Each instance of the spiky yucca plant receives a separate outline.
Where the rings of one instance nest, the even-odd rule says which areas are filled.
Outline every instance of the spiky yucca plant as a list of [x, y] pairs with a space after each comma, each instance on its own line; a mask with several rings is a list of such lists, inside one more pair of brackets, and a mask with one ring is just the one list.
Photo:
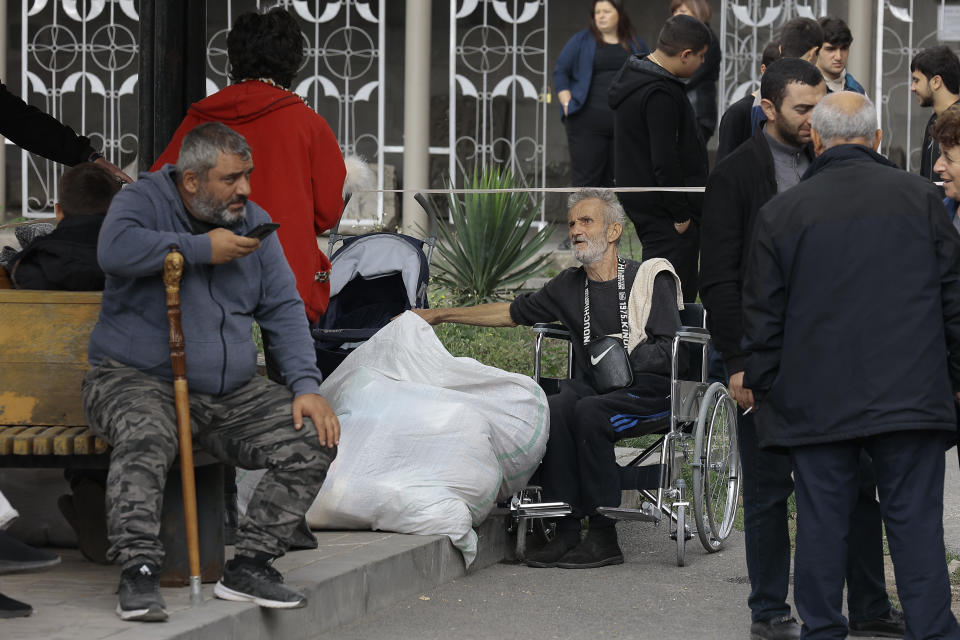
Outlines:
[[[539, 215], [539, 206], [532, 204], [527, 194], [519, 192], [485, 194], [466, 194], [461, 201], [457, 194], [450, 194], [448, 198], [453, 225], [452, 231], [441, 217], [436, 221], [440, 238], [434, 281], [449, 289], [454, 303], [460, 305], [485, 303], [504, 299], [528, 280], [542, 274], [549, 256], [536, 254], [550, 238], [550, 227], [546, 225], [527, 240], [527, 235]], [[511, 173], [493, 165], [481, 171], [474, 171], [469, 189], [512, 189], [517, 182]]]

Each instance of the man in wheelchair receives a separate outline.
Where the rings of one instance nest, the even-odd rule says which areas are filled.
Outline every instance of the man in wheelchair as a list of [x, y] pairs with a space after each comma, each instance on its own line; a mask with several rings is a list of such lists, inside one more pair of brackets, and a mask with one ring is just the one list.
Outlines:
[[[521, 294], [512, 303], [496, 303], [457, 308], [413, 309], [431, 325], [449, 322], [481, 326], [511, 326], [560, 321], [574, 336], [574, 377], [561, 382], [560, 392], [549, 397], [551, 432], [539, 472], [545, 500], [569, 502], [573, 513], [559, 521], [557, 535], [544, 547], [526, 555], [526, 564], [533, 567], [591, 568], [624, 562], [617, 538], [614, 520], [598, 514], [597, 507], [619, 507], [622, 493], [614, 455], [614, 441], [645, 434], [645, 417], [669, 411], [672, 339], [680, 326], [679, 307], [682, 301], [679, 280], [668, 260], [654, 259], [641, 263], [619, 257], [618, 249], [625, 213], [612, 190], [585, 188], [573, 193], [568, 200], [568, 223], [572, 252], [582, 266], [569, 268], [550, 280], [537, 292]], [[581, 541], [581, 524], [585, 516], [589, 518], [589, 530]]]

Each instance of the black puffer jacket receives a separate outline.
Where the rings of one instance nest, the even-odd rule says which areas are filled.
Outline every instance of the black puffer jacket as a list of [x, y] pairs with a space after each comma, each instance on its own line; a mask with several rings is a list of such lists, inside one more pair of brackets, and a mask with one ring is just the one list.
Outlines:
[[812, 165], [799, 185], [769, 201], [758, 213], [743, 294], [744, 348], [747, 355], [744, 384], [761, 398], [757, 418], [761, 447], [785, 447], [853, 439], [887, 432], [923, 429], [956, 431], [954, 390], [960, 389], [960, 239], [945, 215], [935, 187], [923, 178], [903, 171], [863, 145], [842, 145], [825, 151]]
[[[610, 91], [610, 107], [615, 110], [615, 176], [617, 186], [659, 186], [668, 187], [705, 186], [708, 170], [707, 153], [693, 109], [686, 95], [686, 86], [675, 76], [643, 57], [632, 56], [613, 80]], [[631, 219], [638, 215], [663, 216], [678, 222], [700, 217], [702, 193], [652, 193], [622, 193], [620, 199]]]
[[11, 262], [9, 269], [14, 287], [21, 289], [85, 291], [98, 291], [104, 288], [105, 276], [97, 261], [97, 238], [104, 219], [104, 215], [73, 215], [63, 219], [51, 233], [36, 239]]

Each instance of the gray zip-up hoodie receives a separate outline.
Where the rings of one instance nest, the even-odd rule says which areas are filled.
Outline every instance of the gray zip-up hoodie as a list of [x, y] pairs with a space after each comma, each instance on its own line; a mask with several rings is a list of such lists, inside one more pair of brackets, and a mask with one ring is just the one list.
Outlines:
[[[275, 233], [265, 239], [254, 254], [220, 265], [210, 265], [211, 245], [207, 234], [194, 234], [174, 180], [174, 165], [166, 165], [157, 172], [141, 174], [137, 182], [126, 186], [113, 200], [98, 240], [98, 260], [106, 276], [101, 313], [91, 336], [88, 355], [91, 366], [109, 358], [157, 377], [172, 380], [165, 292], [161, 276], [163, 260], [174, 243], [186, 259], [180, 295], [188, 384], [191, 391], [220, 395], [231, 392], [256, 375], [256, 348], [252, 338], [252, 322], [256, 320], [268, 337], [289, 388], [296, 395], [319, 392], [321, 375], [316, 366], [314, 345], [294, 280]], [[248, 200], [245, 219], [231, 229], [240, 235], [271, 218], [262, 208]]]

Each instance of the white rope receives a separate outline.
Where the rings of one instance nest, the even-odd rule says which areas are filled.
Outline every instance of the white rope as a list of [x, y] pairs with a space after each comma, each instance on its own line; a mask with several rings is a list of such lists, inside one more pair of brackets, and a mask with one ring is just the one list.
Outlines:
[[[433, 194], [485, 194], [508, 193], [571, 193], [580, 191], [583, 187], [559, 187], [545, 188], [518, 188], [496, 189], [443, 189], [439, 188], [423, 189], [412, 188], [406, 189], [367, 189], [355, 191], [353, 195], [365, 193], [391, 193], [395, 194], [410, 193]], [[620, 187], [618, 188], [604, 188], [604, 190], [619, 193], [667, 192], [688, 193], [701, 193], [705, 192], [705, 187]]]

